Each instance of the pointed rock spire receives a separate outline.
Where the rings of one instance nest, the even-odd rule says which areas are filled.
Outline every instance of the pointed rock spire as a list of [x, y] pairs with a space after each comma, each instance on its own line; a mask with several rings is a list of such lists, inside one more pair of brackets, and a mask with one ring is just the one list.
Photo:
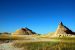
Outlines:
[[57, 29], [54, 35], [57, 36], [61, 36], [59, 35], [64, 36], [70, 34], [74, 34], [70, 29], [65, 26], [64, 26], [62, 22], [59, 23], [61, 24], [59, 24]]
[[61, 21], [59, 25], [62, 25], [63, 27], [63, 23]]

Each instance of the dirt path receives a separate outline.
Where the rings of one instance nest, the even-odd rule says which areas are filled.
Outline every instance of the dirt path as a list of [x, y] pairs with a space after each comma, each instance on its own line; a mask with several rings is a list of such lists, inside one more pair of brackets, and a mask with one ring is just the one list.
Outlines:
[[11, 45], [11, 43], [3, 43], [5, 44], [0, 44], [0, 50], [23, 50], [20, 48], [16, 48]]

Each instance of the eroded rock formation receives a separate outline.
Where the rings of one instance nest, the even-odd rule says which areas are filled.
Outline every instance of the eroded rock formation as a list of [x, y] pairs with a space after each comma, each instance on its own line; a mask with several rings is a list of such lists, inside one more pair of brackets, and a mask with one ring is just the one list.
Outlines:
[[58, 25], [58, 27], [55, 33], [54, 32], [54, 36], [68, 36], [75, 35], [75, 33], [72, 32], [68, 27], [64, 26], [62, 22]]
[[15, 35], [30, 35], [37, 34], [28, 28], [20, 28], [22, 29], [18, 30], [14, 33], [12, 34]]

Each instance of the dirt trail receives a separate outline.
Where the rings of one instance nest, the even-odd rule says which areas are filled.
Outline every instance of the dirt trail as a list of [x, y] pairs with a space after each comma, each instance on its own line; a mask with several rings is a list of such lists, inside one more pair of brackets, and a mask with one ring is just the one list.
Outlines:
[[16, 48], [11, 45], [11, 43], [3, 43], [5, 44], [0, 44], [0, 50], [23, 50], [20, 48]]

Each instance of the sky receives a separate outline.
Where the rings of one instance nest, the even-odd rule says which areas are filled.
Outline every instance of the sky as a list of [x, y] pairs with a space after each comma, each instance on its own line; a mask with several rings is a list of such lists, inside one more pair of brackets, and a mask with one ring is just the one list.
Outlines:
[[35, 32], [42, 34], [44, 34], [50, 32], [55, 32], [57, 28], [59, 23], [62, 21], [64, 25], [65, 25], [71, 29], [73, 31], [75, 31], [75, 1], [73, 0], [0, 0], [0, 32], [14, 32], [18, 29], [27, 27], [34, 31]]

